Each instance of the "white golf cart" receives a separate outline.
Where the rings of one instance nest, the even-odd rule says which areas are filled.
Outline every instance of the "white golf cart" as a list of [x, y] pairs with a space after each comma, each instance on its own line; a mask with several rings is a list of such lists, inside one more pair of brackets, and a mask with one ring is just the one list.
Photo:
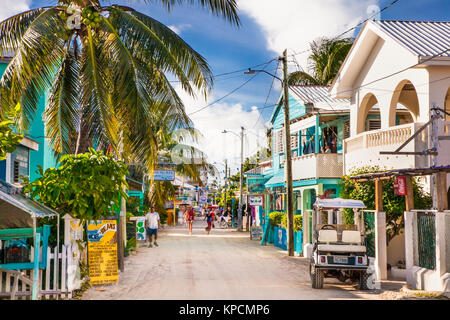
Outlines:
[[[366, 271], [369, 266], [365, 243], [363, 221], [359, 217], [358, 211], [366, 207], [362, 201], [336, 198], [337, 199], [318, 199], [314, 205], [314, 209], [312, 217], [312, 253], [310, 253], [310, 272], [312, 288], [321, 289], [323, 285], [324, 278], [329, 277], [333, 277], [343, 282], [354, 281], [359, 281], [359, 289], [366, 290], [368, 276]], [[344, 223], [341, 208], [351, 208], [355, 212], [356, 224], [350, 225]]]

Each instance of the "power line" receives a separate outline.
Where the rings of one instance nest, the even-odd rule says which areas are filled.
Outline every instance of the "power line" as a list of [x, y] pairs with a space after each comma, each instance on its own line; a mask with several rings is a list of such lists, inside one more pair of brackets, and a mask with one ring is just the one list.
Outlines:
[[[274, 84], [275, 77], [272, 77], [272, 80], [271, 85], [269, 90], [265, 101], [263, 109], [264, 108], [265, 108], [271, 92]], [[255, 123], [252, 127], [252, 129], [254, 128], [260, 119], [262, 114], [263, 113], [260, 113], [258, 118]], [[274, 72], [276, 75], [276, 71], [278, 70], [280, 64], [280, 60], [278, 60], [278, 62]]]
[[[255, 78], [258, 74], [257, 72], [255, 75], [233, 90], [220, 98], [205, 106], [187, 115], [190, 116], [203, 110], [213, 105], [229, 96], [243, 87]], [[264, 71], [270, 63], [276, 60], [277, 59], [272, 59], [271, 61], [267, 62], [265, 68], [264, 66]]]
[[[211, 76], [214, 78], [215, 78], [219, 77], [233, 74], [237, 73], [241, 73], [246, 71], [249, 69], [247, 68], [243, 69], [241, 69], [234, 71], [223, 73]], [[256, 65], [255, 65], [249, 68], [254, 68], [262, 66], [271, 62], [277, 59], [275, 58], [266, 62]], [[174, 83], [181, 82], [180, 80], [172, 80], [168, 82]], [[229, 79], [231, 79], [230, 77]]]

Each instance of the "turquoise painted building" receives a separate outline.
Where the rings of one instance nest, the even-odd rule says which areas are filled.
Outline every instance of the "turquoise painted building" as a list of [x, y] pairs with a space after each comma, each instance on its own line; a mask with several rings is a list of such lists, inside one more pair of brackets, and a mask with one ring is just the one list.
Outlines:
[[[45, 109], [47, 94], [43, 93], [39, 100], [34, 118], [29, 129], [25, 134], [25, 137], [15, 151], [8, 155], [7, 159], [0, 162], [0, 179], [12, 184], [20, 184], [20, 175], [28, 176], [31, 182], [40, 176], [37, 172], [39, 164], [44, 170], [57, 165], [57, 161], [50, 146], [49, 139], [45, 137], [45, 124], [43, 120], [43, 116]], [[0, 59], [0, 76], [6, 69], [11, 58], [6, 58]]]
[[[299, 215], [303, 210], [311, 209], [317, 197], [330, 198], [337, 197], [339, 193], [338, 181], [343, 176], [343, 140], [349, 136], [349, 123], [350, 113], [348, 100], [332, 99], [328, 96], [328, 86], [289, 86], [289, 105], [291, 140], [293, 183], [295, 211]], [[248, 179], [264, 179], [266, 197], [265, 212], [286, 209], [285, 153], [283, 97], [281, 97], [270, 118], [271, 128], [270, 132], [272, 144], [272, 163], [271, 168], [257, 169], [247, 175]]]

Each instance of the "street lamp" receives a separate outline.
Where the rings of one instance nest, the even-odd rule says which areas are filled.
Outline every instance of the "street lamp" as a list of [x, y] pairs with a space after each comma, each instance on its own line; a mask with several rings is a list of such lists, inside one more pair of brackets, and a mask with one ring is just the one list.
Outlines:
[[223, 130], [222, 134], [223, 133], [232, 133], [237, 136], [241, 138], [241, 154], [240, 173], [240, 195], [239, 199], [238, 220], [238, 231], [242, 231], [242, 215], [243, 195], [243, 182], [242, 178], [243, 170], [243, 145], [244, 127], [241, 126], [241, 131], [240, 136], [237, 134], [231, 131], [227, 130]]
[[252, 70], [250, 67], [247, 72], [243, 73], [247, 75], [262, 72], [267, 74], [281, 81], [283, 88], [284, 114], [284, 120], [286, 155], [286, 161], [285, 172], [287, 188], [287, 215], [288, 237], [287, 241], [288, 247], [288, 255], [293, 257], [294, 253], [293, 219], [293, 192], [292, 169], [292, 159], [290, 139], [290, 130], [289, 107], [288, 84], [287, 61], [287, 50], [285, 50], [282, 57], [278, 59], [283, 62], [283, 80], [276, 76], [264, 70]]

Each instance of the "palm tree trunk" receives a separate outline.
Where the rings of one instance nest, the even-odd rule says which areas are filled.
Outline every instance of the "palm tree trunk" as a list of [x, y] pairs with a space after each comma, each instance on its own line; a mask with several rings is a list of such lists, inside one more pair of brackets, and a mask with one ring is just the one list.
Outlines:
[[75, 155], [77, 155], [80, 153], [84, 153], [88, 151], [89, 149], [90, 140], [89, 137], [89, 133], [88, 122], [85, 116], [82, 116], [80, 122], [80, 126], [78, 132], [77, 143], [76, 141]]

